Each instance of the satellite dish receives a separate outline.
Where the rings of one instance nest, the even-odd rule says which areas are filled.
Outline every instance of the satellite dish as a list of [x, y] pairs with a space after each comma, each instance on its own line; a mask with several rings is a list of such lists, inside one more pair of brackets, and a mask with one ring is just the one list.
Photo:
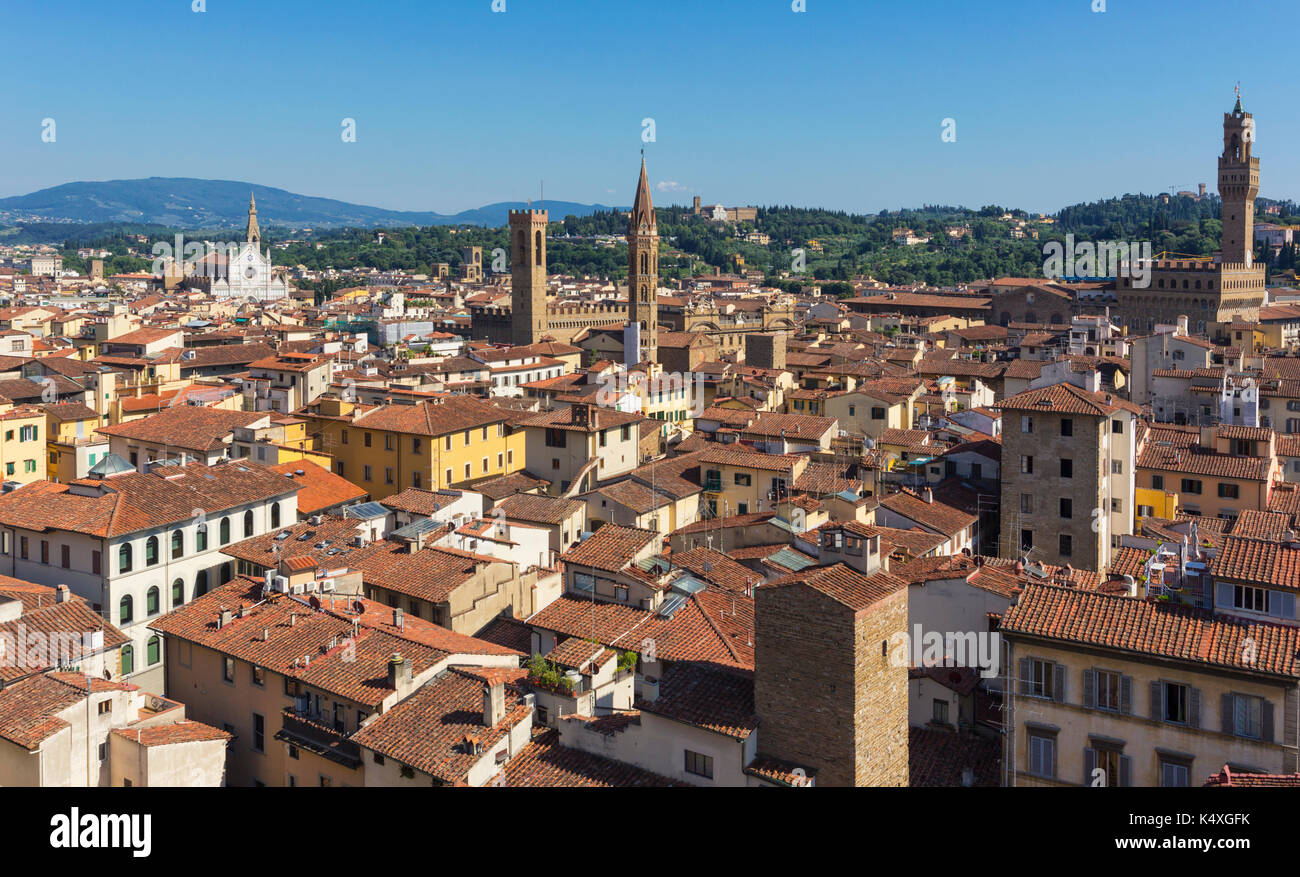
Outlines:
[[316, 596], [312, 596], [309, 601], [310, 606], [315, 610], [319, 610], [321, 606], [320, 600]]
[[441, 505], [440, 507], [440, 503], [435, 503], [433, 507], [434, 512], [440, 511]]
[[356, 600], [353, 605], [353, 609], [359, 614], [364, 614], [365, 610], [365, 605], [360, 600]]

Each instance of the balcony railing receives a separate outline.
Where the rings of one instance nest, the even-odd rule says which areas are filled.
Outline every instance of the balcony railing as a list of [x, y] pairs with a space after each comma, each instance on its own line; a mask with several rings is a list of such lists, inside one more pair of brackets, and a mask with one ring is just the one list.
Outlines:
[[354, 770], [362, 761], [359, 748], [347, 735], [290, 708], [286, 708], [282, 713], [282, 727], [274, 738], [311, 752]]

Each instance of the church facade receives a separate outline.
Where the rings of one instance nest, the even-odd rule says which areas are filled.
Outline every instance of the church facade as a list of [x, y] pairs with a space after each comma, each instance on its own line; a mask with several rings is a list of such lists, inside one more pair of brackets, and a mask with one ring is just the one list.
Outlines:
[[196, 280], [189, 285], [202, 285], [216, 298], [254, 299], [262, 302], [284, 298], [291, 292], [284, 276], [275, 274], [269, 248], [263, 253], [255, 199], [250, 195], [246, 241], [227, 248], [224, 252], [210, 254], [202, 260], [189, 266], [187, 281]]

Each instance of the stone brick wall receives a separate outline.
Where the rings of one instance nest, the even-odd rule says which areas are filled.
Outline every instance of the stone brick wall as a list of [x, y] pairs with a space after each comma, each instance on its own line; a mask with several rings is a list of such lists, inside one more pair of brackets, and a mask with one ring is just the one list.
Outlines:
[[890, 639], [907, 628], [908, 612], [907, 589], [903, 589], [861, 614], [856, 623], [857, 659], [855, 669], [855, 747], [854, 786], [907, 786], [909, 782], [909, 706], [907, 666], [896, 666]]
[[855, 622], [852, 611], [807, 586], [756, 588], [756, 649], [755, 704], [759, 719], [759, 748], [763, 753], [817, 769], [817, 786], [847, 786], [855, 784], [854, 751], [855, 734], [853, 705]]
[[759, 719], [759, 749], [764, 753], [815, 769], [817, 786], [906, 786], [908, 782], [908, 705], [907, 668], [891, 666], [888, 647], [882, 655], [881, 643], [907, 628], [907, 595], [905, 589], [859, 614], [809, 587], [757, 588], [755, 701]]

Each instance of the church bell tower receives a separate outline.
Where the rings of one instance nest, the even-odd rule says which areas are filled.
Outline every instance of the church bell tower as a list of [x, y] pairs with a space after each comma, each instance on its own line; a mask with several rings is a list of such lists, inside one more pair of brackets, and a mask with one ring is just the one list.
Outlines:
[[629, 322], [641, 324], [640, 338], [645, 361], [657, 362], [658, 300], [658, 233], [643, 155], [640, 177], [627, 233], [629, 260], [628, 282]]

